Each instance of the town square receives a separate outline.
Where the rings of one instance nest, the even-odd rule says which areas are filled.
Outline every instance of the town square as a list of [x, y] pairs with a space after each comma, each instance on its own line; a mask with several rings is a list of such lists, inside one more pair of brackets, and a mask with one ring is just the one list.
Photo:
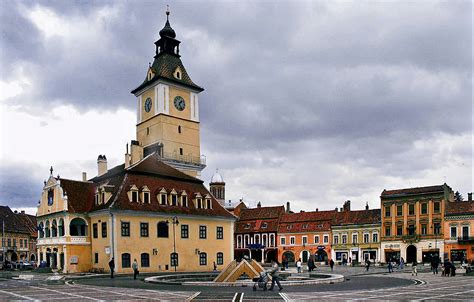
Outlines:
[[123, 1], [5, 1], [0, 3], [1, 51], [0, 103], [1, 117], [0, 217], [2, 230], [0, 257], [0, 300], [73, 301], [145, 300], [184, 301], [445, 300], [474, 301], [474, 228], [472, 118], [472, 1], [385, 2], [309, 1], [205, 1], [201, 2]]

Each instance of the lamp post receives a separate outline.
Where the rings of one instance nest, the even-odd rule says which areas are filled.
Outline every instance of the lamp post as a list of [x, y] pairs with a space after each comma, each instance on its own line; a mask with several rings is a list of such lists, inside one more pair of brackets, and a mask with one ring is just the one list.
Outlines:
[[177, 217], [175, 216], [174, 215], [171, 222], [173, 226], [173, 261], [172, 265], [174, 266], [174, 270], [176, 273], [177, 269], [177, 262], [176, 245], [176, 239], [175, 230], [175, 226], [179, 224], [179, 221]]

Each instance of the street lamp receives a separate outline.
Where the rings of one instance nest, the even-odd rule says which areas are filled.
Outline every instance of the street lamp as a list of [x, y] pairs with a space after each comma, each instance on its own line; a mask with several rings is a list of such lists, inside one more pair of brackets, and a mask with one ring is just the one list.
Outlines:
[[[175, 230], [175, 226], [179, 224], [178, 218], [175, 216], [174, 215], [171, 222], [173, 226], [173, 258], [172, 256], [173, 261], [172, 264], [174, 267], [175, 273], [177, 270], [177, 262], [176, 245], [176, 239]], [[168, 221], [167, 222], [168, 224]]]

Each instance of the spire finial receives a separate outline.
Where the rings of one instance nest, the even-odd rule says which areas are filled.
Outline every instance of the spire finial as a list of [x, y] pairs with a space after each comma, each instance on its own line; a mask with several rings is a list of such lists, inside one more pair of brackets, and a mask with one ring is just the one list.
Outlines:
[[169, 5], [167, 5], [167, 9], [166, 13], [167, 17], [167, 21], [169, 21], [168, 18], [170, 13], [169, 9]]
[[51, 165], [50, 170], [50, 174], [52, 177], [53, 172], [53, 168]]

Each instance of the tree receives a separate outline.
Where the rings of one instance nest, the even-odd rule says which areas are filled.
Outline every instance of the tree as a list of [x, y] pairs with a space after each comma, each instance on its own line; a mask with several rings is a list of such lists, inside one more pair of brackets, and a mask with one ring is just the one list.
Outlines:
[[454, 200], [457, 202], [461, 202], [463, 201], [463, 197], [461, 193], [458, 191], [456, 191], [454, 196]]

